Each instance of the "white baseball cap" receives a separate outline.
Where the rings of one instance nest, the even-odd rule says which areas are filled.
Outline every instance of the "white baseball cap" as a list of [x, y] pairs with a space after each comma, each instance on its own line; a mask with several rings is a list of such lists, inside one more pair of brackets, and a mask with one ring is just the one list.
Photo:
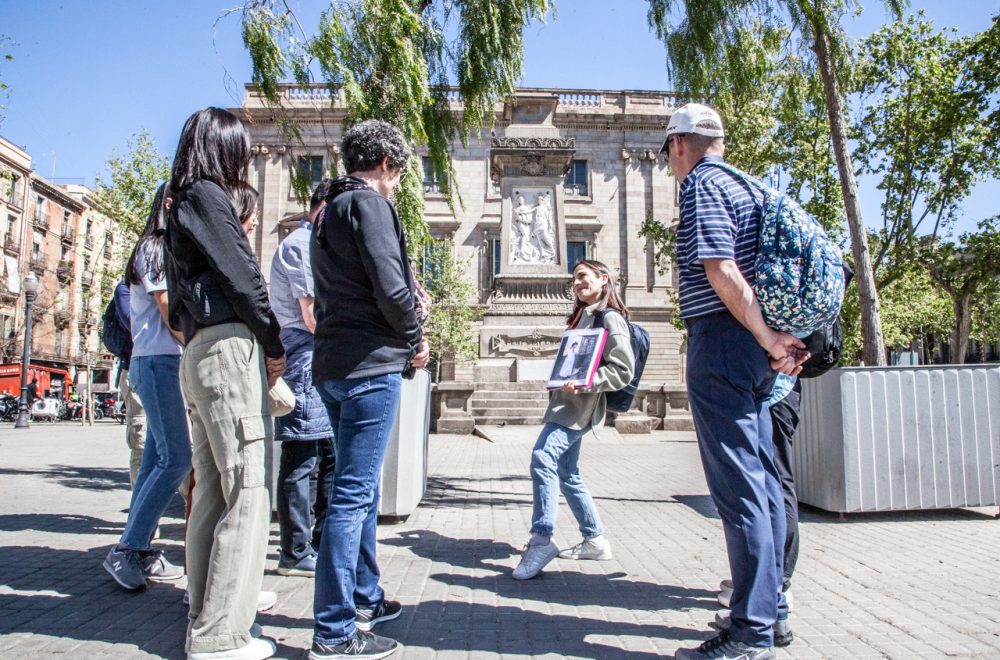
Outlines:
[[667, 139], [661, 148], [661, 152], [666, 150], [667, 142], [672, 135], [692, 133], [712, 137], [724, 137], [723, 123], [718, 113], [710, 107], [699, 103], [689, 103], [677, 109], [672, 115], [666, 130]]

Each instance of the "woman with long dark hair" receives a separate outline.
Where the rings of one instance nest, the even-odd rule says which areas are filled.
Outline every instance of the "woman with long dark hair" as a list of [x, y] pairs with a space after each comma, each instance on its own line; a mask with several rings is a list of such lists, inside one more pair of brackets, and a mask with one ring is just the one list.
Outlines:
[[277, 322], [271, 310], [264, 281], [232, 201], [245, 180], [250, 158], [249, 135], [240, 120], [223, 109], [207, 108], [194, 113], [185, 123], [174, 160], [171, 184], [173, 200], [168, 219], [166, 239], [171, 326], [182, 331], [187, 344], [180, 368], [181, 385], [189, 406], [195, 478], [186, 538], [189, 597], [189, 659], [223, 658], [263, 659], [272, 656], [276, 647], [271, 639], [252, 637], [250, 632], [256, 613], [265, 562], [271, 502], [265, 484], [265, 465], [269, 462], [272, 422], [268, 412], [267, 392], [283, 371], [284, 355]]
[[121, 586], [127, 589], [138, 589], [146, 585], [146, 580], [176, 579], [183, 576], [183, 570], [167, 561], [161, 552], [152, 550], [151, 543], [159, 521], [172, 496], [191, 468], [191, 448], [187, 424], [177, 422], [185, 418], [185, 405], [179, 382], [179, 369], [183, 345], [177, 333], [173, 333], [167, 324], [168, 304], [163, 242], [164, 207], [167, 194], [163, 183], [158, 189], [144, 230], [133, 250], [126, 267], [125, 278], [130, 288], [130, 313], [133, 344], [129, 372], [129, 385], [145, 403], [146, 421], [145, 446], [133, 490], [126, 527], [119, 543], [109, 551], [103, 566]]
[[[545, 424], [533, 450], [530, 467], [533, 490], [533, 506], [531, 536], [520, 561], [512, 573], [515, 579], [524, 580], [532, 578], [554, 558], [605, 560], [612, 558], [610, 544], [604, 537], [602, 524], [590, 493], [579, 472], [578, 463], [582, 438], [588, 431], [600, 429], [604, 425], [606, 410], [606, 392], [623, 389], [632, 380], [635, 364], [627, 322], [629, 311], [618, 295], [614, 275], [606, 265], [598, 261], [585, 259], [578, 262], [573, 269], [573, 285], [577, 304], [567, 320], [569, 330], [594, 328], [597, 315], [608, 332], [599, 367], [590, 388], [577, 388], [571, 382], [553, 392], [543, 420]], [[566, 499], [583, 535], [582, 542], [561, 552], [552, 540], [560, 489]]]

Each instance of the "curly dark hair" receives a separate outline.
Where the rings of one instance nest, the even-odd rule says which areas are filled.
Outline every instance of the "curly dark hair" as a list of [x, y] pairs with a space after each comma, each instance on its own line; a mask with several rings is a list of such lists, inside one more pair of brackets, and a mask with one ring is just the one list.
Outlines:
[[368, 171], [377, 167], [388, 157], [388, 167], [395, 169], [404, 169], [412, 153], [401, 131], [390, 123], [380, 120], [366, 120], [349, 129], [343, 138], [342, 151], [345, 168], [348, 173]]

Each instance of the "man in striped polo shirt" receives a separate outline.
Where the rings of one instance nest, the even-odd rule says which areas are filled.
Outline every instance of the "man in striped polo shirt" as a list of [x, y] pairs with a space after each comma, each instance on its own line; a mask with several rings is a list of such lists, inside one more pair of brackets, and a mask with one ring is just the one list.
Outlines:
[[787, 606], [781, 593], [785, 520], [781, 487], [774, 463], [771, 422], [766, 403], [777, 372], [797, 374], [808, 355], [803, 343], [790, 334], [774, 331], [766, 325], [752, 287], [763, 194], [711, 163], [724, 160], [723, 125], [718, 113], [705, 105], [688, 103], [671, 116], [664, 145], [673, 174], [680, 183], [681, 216], [677, 236], [677, 256], [680, 278], [680, 311], [688, 329], [687, 374], [689, 397], [708, 486], [723, 523], [734, 587], [729, 627], [695, 649], [679, 649], [676, 659], [773, 659], [774, 632], [787, 633]]

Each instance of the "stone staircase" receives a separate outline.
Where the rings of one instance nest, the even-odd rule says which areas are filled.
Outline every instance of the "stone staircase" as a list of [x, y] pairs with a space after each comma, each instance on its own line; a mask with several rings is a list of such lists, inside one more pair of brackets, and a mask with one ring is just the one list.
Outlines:
[[470, 397], [469, 410], [478, 426], [517, 425], [534, 425], [542, 423], [542, 417], [548, 404], [549, 394], [543, 382], [487, 382], [477, 384], [476, 389]]

